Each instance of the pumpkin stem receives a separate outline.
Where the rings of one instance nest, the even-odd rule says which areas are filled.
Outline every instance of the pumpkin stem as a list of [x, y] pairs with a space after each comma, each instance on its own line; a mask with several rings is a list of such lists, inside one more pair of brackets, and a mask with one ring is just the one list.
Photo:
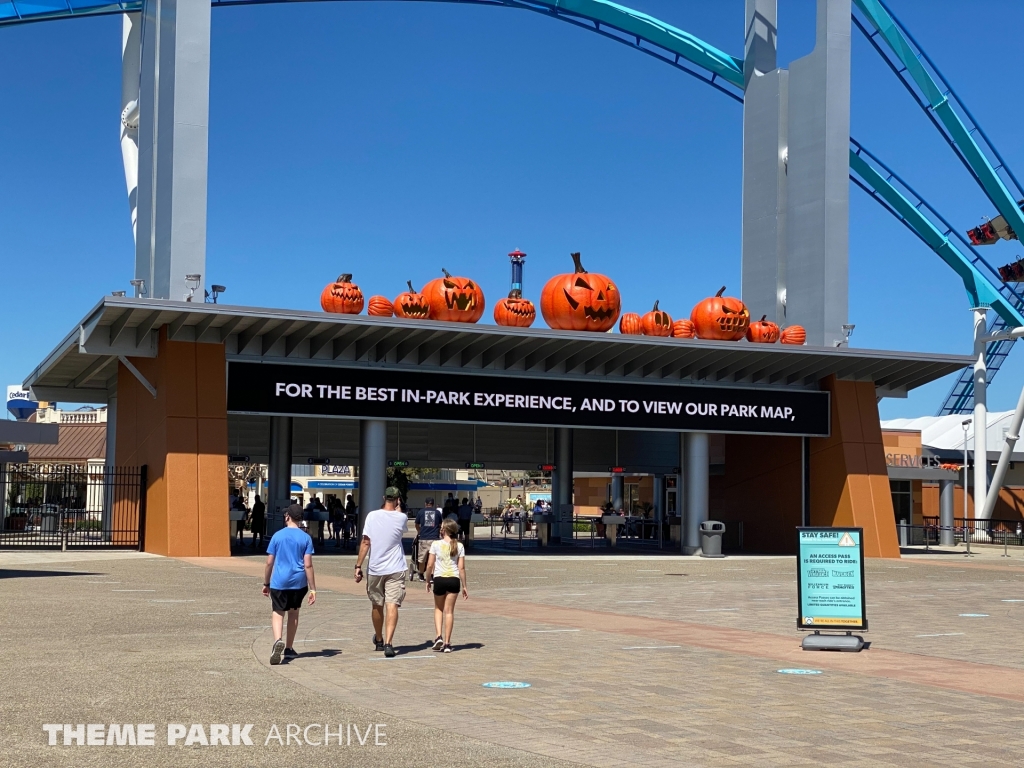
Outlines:
[[450, 279], [452, 276], [446, 269], [442, 268], [443, 273], [446, 278]]
[[759, 322], [765, 322], [766, 318], [766, 314], [765, 316], [764, 314]]
[[722, 286], [722, 288], [716, 293], [716, 297], [721, 297], [726, 289], [726, 286]]
[[413, 293], [417, 293], [413, 286], [410, 279], [409, 281], [408, 279], [407, 284], [409, 288], [409, 292]]
[[655, 312], [659, 311], [659, 300], [656, 300], [653, 306], [652, 312]]
[[508, 293], [508, 298], [513, 299], [518, 299], [522, 298], [522, 293], [520, 289], [513, 289]]
[[583, 267], [581, 261], [581, 252], [576, 252], [571, 254], [574, 262], [575, 268], [574, 272], [578, 274], [587, 272]]
[[343, 273], [337, 278], [336, 282], [343, 283], [351, 282], [353, 275], [350, 273]]

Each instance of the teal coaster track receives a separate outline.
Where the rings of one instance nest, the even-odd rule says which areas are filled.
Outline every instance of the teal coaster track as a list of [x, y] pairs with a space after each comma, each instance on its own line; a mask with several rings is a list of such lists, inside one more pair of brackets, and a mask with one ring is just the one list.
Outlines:
[[[853, 22], [896, 74], [995, 207], [1016, 232], [1024, 232], [1024, 214], [1016, 202], [1024, 197], [1024, 190], [991, 141], [922, 48], [881, 0], [854, 0]], [[743, 60], [732, 56], [665, 22], [608, 0], [404, 0], [408, 2], [445, 2], [529, 10], [607, 37], [675, 67], [742, 103], [743, 97]], [[991, 331], [1024, 325], [1024, 299], [1014, 286], [1006, 284], [976, 249], [912, 188], [879, 159], [851, 137], [850, 156], [851, 180], [903, 223], [961, 277], [971, 306], [992, 307]], [[142, 0], [34, 0], [0, 0], [0, 26], [69, 18], [142, 11]], [[939, 413], [961, 413], [973, 407], [973, 383], [969, 368], [963, 371]], [[1014, 342], [1004, 341], [990, 344], [986, 353], [989, 381], [993, 378]], [[298, 0], [210, 0], [213, 7], [292, 2]]]

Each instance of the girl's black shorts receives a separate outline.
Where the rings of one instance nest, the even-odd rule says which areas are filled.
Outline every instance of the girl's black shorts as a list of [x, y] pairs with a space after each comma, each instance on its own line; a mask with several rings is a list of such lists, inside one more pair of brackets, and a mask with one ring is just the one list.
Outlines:
[[435, 577], [433, 580], [433, 594], [439, 596], [449, 594], [458, 594], [461, 590], [461, 580], [457, 577]]

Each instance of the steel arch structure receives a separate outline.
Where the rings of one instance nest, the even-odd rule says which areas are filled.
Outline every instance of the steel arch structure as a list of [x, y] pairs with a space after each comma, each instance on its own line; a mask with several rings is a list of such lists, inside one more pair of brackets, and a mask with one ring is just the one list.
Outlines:
[[[995, 206], [1012, 224], [1020, 220], [1020, 231], [1024, 231], [1024, 219], [1012, 196], [1023, 193], [1017, 180], [983, 131], [926, 54], [881, 0], [853, 0], [864, 20], [854, 13], [854, 22], [905, 85]], [[405, 2], [444, 2], [527, 10], [559, 20], [624, 44], [689, 74], [738, 101], [743, 101], [744, 75], [743, 60], [729, 55], [684, 31], [651, 16], [607, 0], [399, 0]], [[999, 316], [992, 322], [1009, 326], [1024, 326], [1024, 297], [1000, 280], [997, 272], [930, 205], [873, 154], [851, 138], [851, 179], [912, 231], [960, 275], [973, 306], [991, 306]], [[0, 0], [0, 26], [69, 18], [137, 12], [143, 10], [143, 0], [36, 0]], [[296, 0], [211, 0], [212, 8], [300, 1]], [[957, 404], [964, 404], [965, 393], [961, 386]], [[1000, 348], [998, 359], [1005, 357], [1006, 350]], [[952, 234], [960, 244], [950, 241]]]

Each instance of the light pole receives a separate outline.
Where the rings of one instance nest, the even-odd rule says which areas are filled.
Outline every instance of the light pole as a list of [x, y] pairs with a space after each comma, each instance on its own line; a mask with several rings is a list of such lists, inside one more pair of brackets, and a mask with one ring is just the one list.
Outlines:
[[970, 540], [967, 521], [968, 517], [968, 484], [969, 480], [968, 459], [968, 432], [972, 419], [967, 419], [962, 421], [962, 425], [964, 433], [964, 492], [964, 539], [967, 546], [967, 553], [970, 554]]
[[[975, 463], [974, 472], [975, 520], [982, 518], [987, 494], [987, 378], [985, 355], [987, 344], [986, 306], [973, 309], [974, 321], [974, 410], [973, 414], [974, 448], [974, 457]], [[980, 458], [978, 452], [979, 446], [982, 452]]]

